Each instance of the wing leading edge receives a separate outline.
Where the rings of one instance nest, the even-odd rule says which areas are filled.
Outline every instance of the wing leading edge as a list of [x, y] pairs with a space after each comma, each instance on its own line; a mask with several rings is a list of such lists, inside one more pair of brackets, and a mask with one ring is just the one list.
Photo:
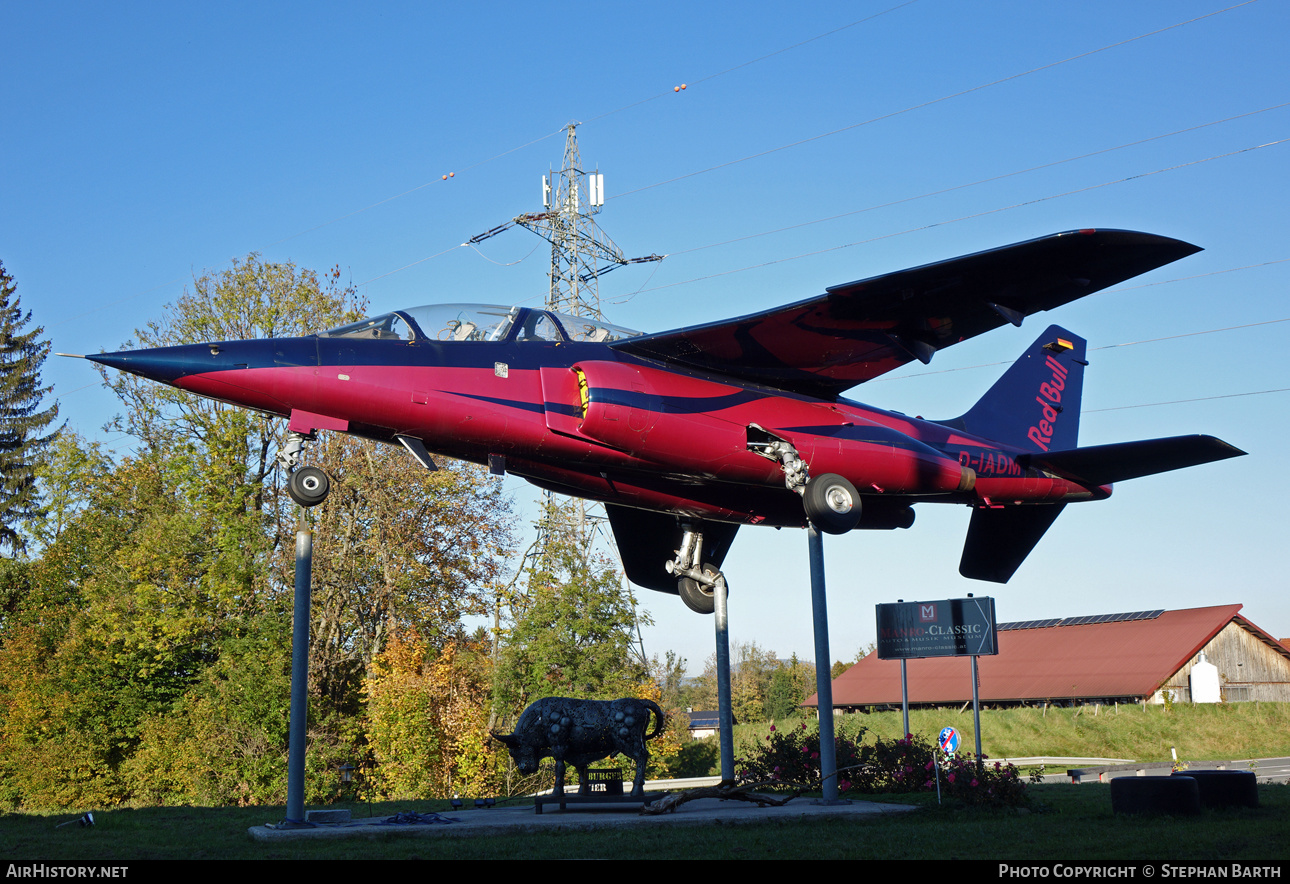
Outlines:
[[846, 390], [917, 359], [927, 363], [936, 351], [1009, 323], [1019, 325], [1025, 316], [1054, 308], [1200, 251], [1199, 247], [1167, 237], [1124, 230], [1083, 230], [1066, 232], [859, 281], [829, 287], [824, 295], [740, 318], [627, 339], [611, 345], [624, 352], [822, 398], [834, 398]]

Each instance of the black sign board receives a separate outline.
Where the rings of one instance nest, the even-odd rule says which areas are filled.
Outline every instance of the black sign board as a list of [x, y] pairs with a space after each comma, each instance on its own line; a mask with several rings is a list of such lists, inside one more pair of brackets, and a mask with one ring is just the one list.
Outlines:
[[973, 598], [877, 605], [877, 654], [880, 659], [889, 659], [979, 655], [997, 655], [997, 636], [994, 601], [991, 597]]

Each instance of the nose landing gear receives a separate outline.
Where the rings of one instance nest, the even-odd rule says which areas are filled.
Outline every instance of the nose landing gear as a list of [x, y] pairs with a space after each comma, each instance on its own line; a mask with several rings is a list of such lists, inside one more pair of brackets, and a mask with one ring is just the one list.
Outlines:
[[685, 605], [698, 614], [712, 614], [715, 609], [715, 590], [718, 584], [725, 585], [725, 577], [719, 569], [710, 563], [703, 563], [701, 567], [697, 567], [703, 545], [703, 535], [685, 525], [681, 546], [676, 552], [676, 558], [666, 564], [667, 573], [677, 576], [677, 591]]
[[277, 462], [288, 474], [287, 490], [290, 497], [299, 505], [306, 508], [315, 506], [325, 501], [330, 489], [330, 482], [326, 472], [316, 467], [299, 467], [300, 455], [306, 440], [312, 440], [316, 437], [312, 433], [307, 435], [292, 431], [288, 433], [286, 441], [276, 457]]
[[292, 499], [298, 504], [304, 507], [311, 507], [323, 502], [329, 493], [330, 487], [329, 479], [325, 472], [318, 468], [310, 466], [298, 469], [289, 475], [287, 490]]

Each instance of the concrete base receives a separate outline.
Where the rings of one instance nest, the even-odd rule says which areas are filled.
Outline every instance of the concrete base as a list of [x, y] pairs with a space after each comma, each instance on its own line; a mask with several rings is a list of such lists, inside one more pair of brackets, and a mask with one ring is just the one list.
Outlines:
[[702, 799], [686, 803], [671, 813], [649, 816], [624, 814], [609, 808], [599, 810], [588, 807], [577, 812], [537, 815], [532, 805], [481, 810], [465, 810], [450, 814], [423, 814], [425, 818], [439, 818], [436, 822], [414, 823], [388, 822], [386, 818], [361, 819], [339, 824], [323, 824], [301, 829], [282, 829], [259, 826], [248, 829], [248, 834], [257, 841], [272, 842], [322, 838], [349, 838], [380, 837], [392, 832], [427, 837], [477, 837], [498, 834], [549, 831], [587, 831], [610, 828], [664, 828], [680, 825], [740, 824], [905, 812], [917, 809], [910, 806], [856, 800], [848, 805], [823, 806], [802, 798], [782, 807], [758, 807], [750, 803]]
[[308, 810], [305, 816], [306, 822], [314, 824], [327, 823], [347, 823], [352, 821], [351, 811], [347, 809], [340, 809], [336, 810], [326, 809]]

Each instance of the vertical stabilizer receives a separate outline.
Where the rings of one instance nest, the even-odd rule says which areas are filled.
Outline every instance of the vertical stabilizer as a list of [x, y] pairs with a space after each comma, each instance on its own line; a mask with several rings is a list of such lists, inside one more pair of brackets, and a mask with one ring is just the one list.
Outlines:
[[1085, 340], [1054, 324], [1044, 332], [968, 412], [958, 418], [938, 422], [950, 427], [1030, 452], [1043, 453], [1077, 447], [1086, 344]]

